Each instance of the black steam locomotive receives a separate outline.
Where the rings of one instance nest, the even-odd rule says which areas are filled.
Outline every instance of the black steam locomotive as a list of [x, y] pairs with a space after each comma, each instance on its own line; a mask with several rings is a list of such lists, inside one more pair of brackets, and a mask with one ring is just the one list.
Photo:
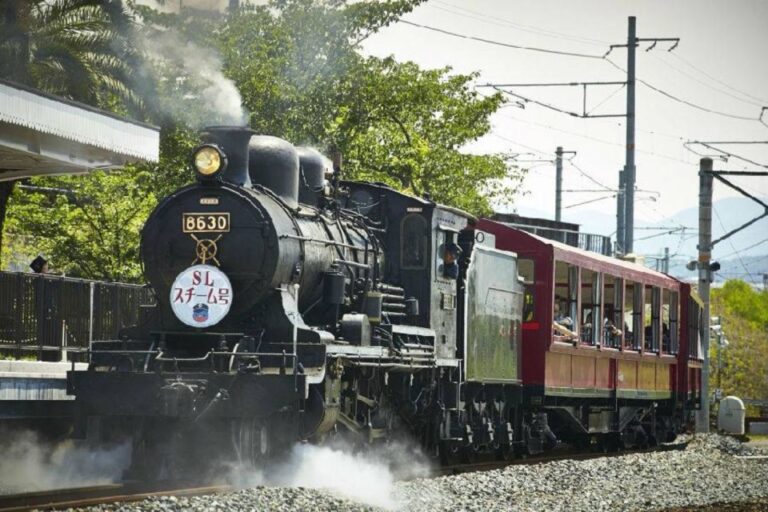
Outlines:
[[[522, 287], [517, 276], [514, 255], [479, 244], [471, 226], [475, 218], [462, 211], [398, 192], [381, 183], [340, 182], [331, 162], [316, 151], [236, 127], [211, 127], [204, 131], [204, 142], [192, 156], [198, 181], [163, 199], [147, 221], [141, 236], [141, 257], [148, 282], [156, 293], [157, 305], [143, 307], [139, 324], [122, 332], [119, 339], [92, 342], [89, 370], [69, 372], [69, 391], [76, 396], [82, 432], [101, 442], [131, 436], [134, 444], [134, 464], [146, 471], [159, 468], [161, 459], [179, 465], [178, 457], [205, 457], [229, 444], [238, 456], [253, 462], [299, 439], [320, 439], [341, 433], [362, 443], [388, 438], [393, 432], [407, 430], [430, 450], [448, 455], [469, 446], [511, 451], [513, 438], [512, 403], [519, 399], [519, 388], [501, 383], [489, 401], [468, 402], [461, 361], [465, 350], [464, 282], [471, 253], [482, 252], [484, 265], [499, 268], [474, 284], [496, 294], [501, 307], [470, 320], [496, 336], [510, 383], [516, 381]], [[457, 263], [445, 257], [447, 247], [462, 255]], [[472, 402], [487, 410], [468, 410], [461, 404]]]
[[295, 441], [341, 435], [360, 443], [389, 439], [395, 432], [406, 432], [430, 452], [447, 458], [487, 451], [510, 457], [515, 450], [534, 452], [554, 445], [555, 439], [543, 415], [523, 411], [519, 369], [523, 291], [514, 254], [494, 248], [491, 236], [474, 228], [475, 219], [466, 212], [398, 192], [383, 184], [340, 181], [337, 166], [316, 151], [236, 127], [214, 127], [204, 130], [203, 143], [192, 156], [197, 180], [161, 201], [142, 230], [141, 255], [146, 278], [156, 293], [157, 305], [143, 307], [139, 324], [122, 332], [120, 339], [93, 342], [89, 352], [89, 370], [69, 372], [69, 392], [75, 395], [83, 434], [101, 442], [132, 437], [134, 469], [151, 474], [233, 450], [237, 457], [253, 463]]

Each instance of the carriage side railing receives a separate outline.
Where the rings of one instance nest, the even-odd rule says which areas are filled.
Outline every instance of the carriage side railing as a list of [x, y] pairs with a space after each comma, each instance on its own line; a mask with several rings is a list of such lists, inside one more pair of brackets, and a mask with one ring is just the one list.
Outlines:
[[18, 357], [36, 357], [41, 360], [59, 360], [68, 348], [87, 348], [92, 340], [116, 338], [120, 329], [137, 324], [140, 306], [153, 303], [154, 299], [151, 289], [140, 285], [79, 279], [47, 274], [35, 274], [11, 272], [0, 272], [0, 351]]

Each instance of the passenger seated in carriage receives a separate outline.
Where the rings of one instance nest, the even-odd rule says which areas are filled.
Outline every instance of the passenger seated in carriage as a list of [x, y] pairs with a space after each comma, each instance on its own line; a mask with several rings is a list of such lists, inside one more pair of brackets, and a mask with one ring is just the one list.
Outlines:
[[576, 333], [572, 331], [573, 325], [573, 320], [562, 312], [559, 298], [556, 298], [553, 308], [553, 327], [555, 335], [570, 337], [577, 337]]
[[612, 320], [613, 312], [613, 308], [607, 305], [604, 310], [604, 317], [603, 326], [605, 338], [608, 346], [615, 347], [619, 346], [622, 333], [620, 329], [616, 327]]

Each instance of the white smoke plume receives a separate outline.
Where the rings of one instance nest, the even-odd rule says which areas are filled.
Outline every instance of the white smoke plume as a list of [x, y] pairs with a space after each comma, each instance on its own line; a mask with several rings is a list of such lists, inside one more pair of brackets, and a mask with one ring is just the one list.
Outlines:
[[401, 508], [395, 485], [398, 480], [429, 475], [431, 468], [429, 461], [418, 449], [403, 444], [395, 443], [355, 453], [352, 449], [343, 445], [329, 446], [320, 446], [309, 444], [299, 444], [294, 446], [286, 461], [258, 469], [238, 467], [230, 469], [230, 482], [238, 487], [270, 486], [297, 487], [322, 489], [356, 502], [389, 510], [396, 510]]
[[0, 447], [0, 494], [28, 492], [113, 483], [118, 481], [130, 463], [130, 444], [126, 443], [103, 449], [90, 449], [69, 440], [58, 443], [48, 443], [41, 439], [34, 433], [28, 431], [16, 432], [3, 431], [0, 436], [2, 440]]
[[139, 31], [134, 39], [137, 46], [148, 59], [146, 69], [142, 70], [144, 74], [156, 74], [159, 69], [166, 79], [172, 79], [174, 83], [166, 84], [156, 103], [161, 110], [176, 121], [194, 127], [217, 124], [240, 125], [246, 124], [248, 115], [243, 106], [241, 95], [234, 82], [223, 74], [223, 64], [217, 52], [210, 48], [203, 48], [185, 39], [173, 30], [148, 32]]

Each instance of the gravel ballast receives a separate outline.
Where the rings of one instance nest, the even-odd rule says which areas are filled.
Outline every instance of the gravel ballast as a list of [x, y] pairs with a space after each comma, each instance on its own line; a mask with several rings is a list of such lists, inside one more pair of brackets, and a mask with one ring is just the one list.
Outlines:
[[[542, 511], [615, 511], [655, 510], [737, 502], [766, 503], [768, 496], [768, 459], [762, 458], [767, 452], [747, 448], [732, 438], [712, 434], [695, 436], [686, 449], [583, 460], [562, 460], [546, 463], [510, 466], [505, 469], [436, 478], [426, 478], [390, 483], [392, 499], [387, 508], [406, 511]], [[160, 497], [134, 503], [105, 505], [88, 509], [92, 512], [99, 511], [260, 511], [264, 510], [285, 511], [362, 511], [382, 509], [343, 497], [344, 490], [333, 492], [303, 487], [279, 487], [259, 486], [231, 493], [194, 497]]]

